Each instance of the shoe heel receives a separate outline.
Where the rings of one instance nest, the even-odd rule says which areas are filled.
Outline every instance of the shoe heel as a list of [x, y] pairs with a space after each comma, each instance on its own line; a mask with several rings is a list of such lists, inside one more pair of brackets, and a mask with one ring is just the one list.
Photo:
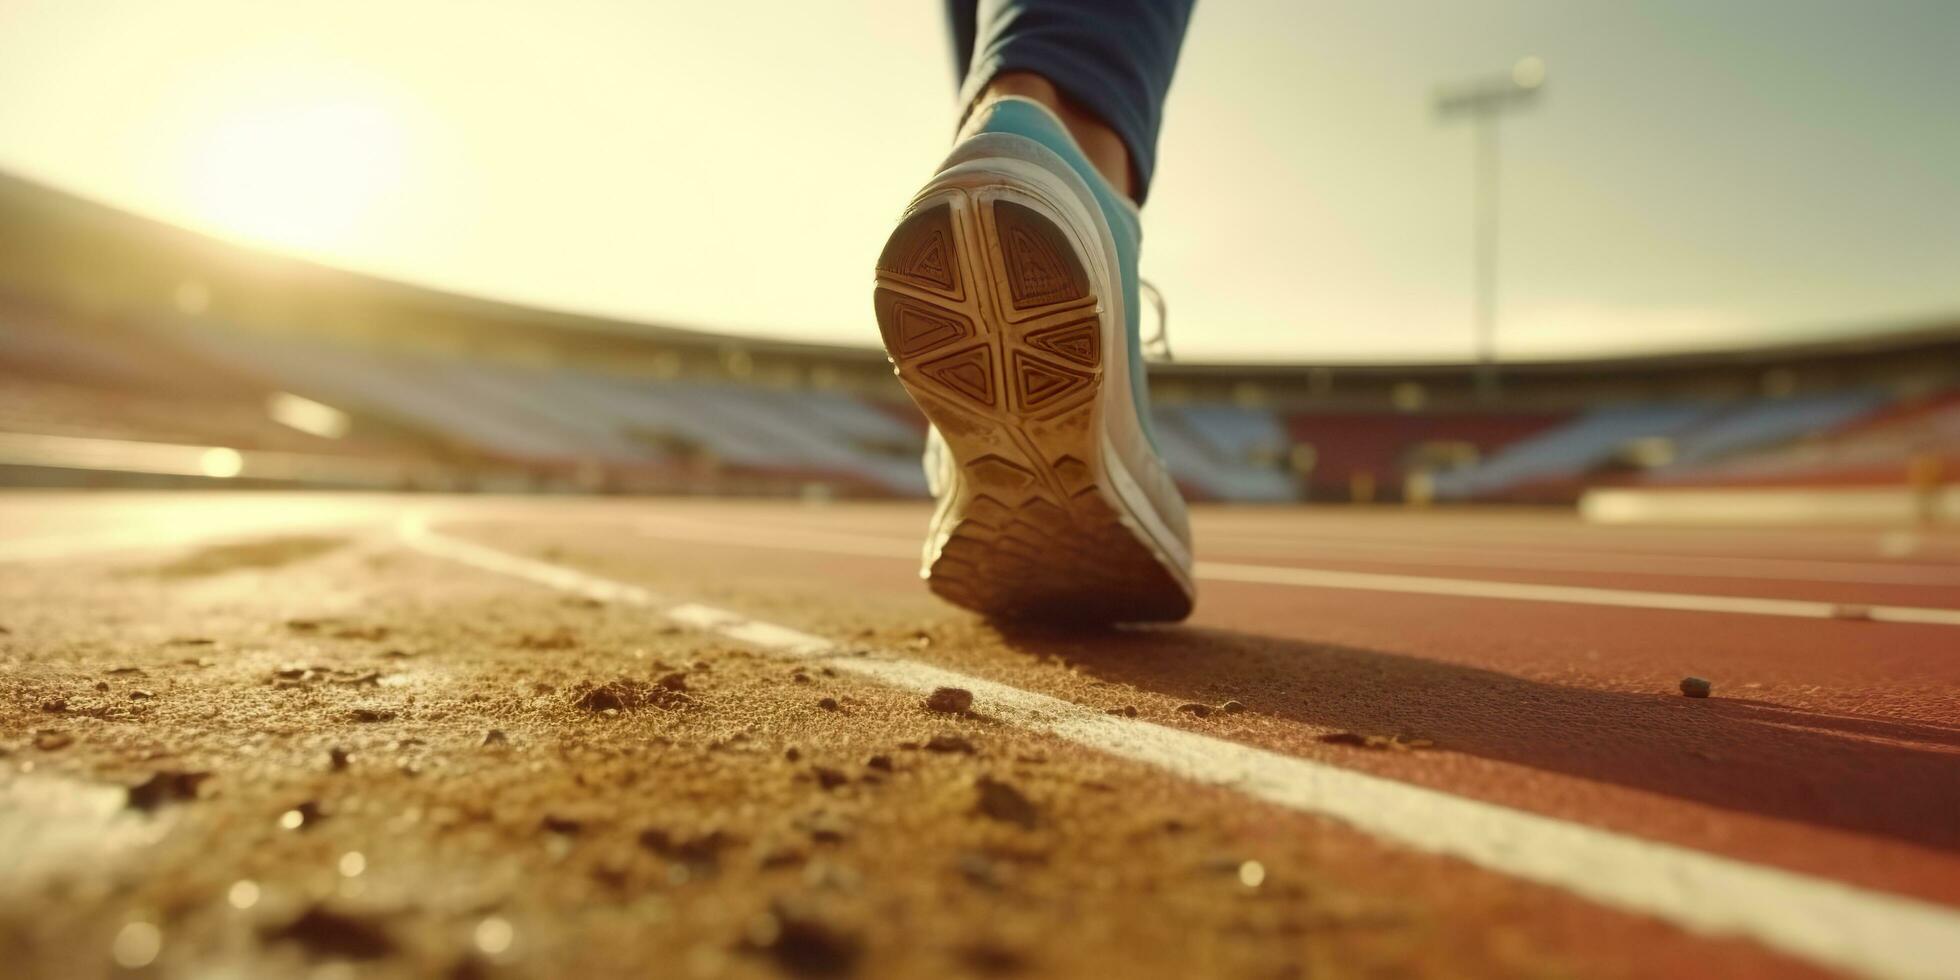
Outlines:
[[924, 195], [894, 231], [878, 261], [874, 308], [883, 339], [901, 383], [945, 440], [955, 473], [938, 527], [942, 538], [929, 550], [925, 575], [933, 591], [957, 604], [996, 616], [1112, 620], [1179, 619], [1189, 611], [1189, 597], [1113, 507], [1100, 452], [1100, 396], [1107, 354], [1101, 305], [1080, 253], [1038, 200], [1002, 187], [949, 188]]

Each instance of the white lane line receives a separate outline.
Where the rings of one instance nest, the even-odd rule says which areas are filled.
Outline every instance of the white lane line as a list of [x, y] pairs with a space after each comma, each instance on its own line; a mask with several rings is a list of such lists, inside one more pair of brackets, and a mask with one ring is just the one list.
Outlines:
[[404, 543], [428, 554], [587, 596], [643, 606], [674, 622], [726, 636], [789, 658], [823, 658], [827, 666], [920, 694], [943, 685], [967, 688], [1000, 720], [1159, 769], [1194, 782], [1224, 787], [1279, 806], [1335, 819], [1380, 839], [1564, 890], [1606, 906], [1654, 917], [1699, 934], [1744, 936], [1780, 952], [1838, 969], [1891, 980], [1949, 977], [1960, 958], [1960, 911], [1935, 904], [1623, 835], [1121, 716], [887, 653], [856, 657], [824, 638], [711, 607], [662, 599], [644, 589], [440, 535], [412, 518], [400, 525]]
[[[1848, 614], [1879, 621], [1960, 627], [1960, 609], [1953, 609], [1676, 593], [1333, 570], [1299, 567], [1199, 561], [1194, 568], [1200, 581], [1228, 581], [1254, 584], [1666, 610], [1827, 619], [1842, 618]], [[736, 546], [917, 559], [918, 546], [892, 538], [805, 531], [767, 530], [643, 521], [635, 526], [647, 537]]]
[[1827, 619], [1838, 618], [1854, 609], [1859, 617], [1888, 622], [1960, 626], [1960, 609], [1950, 609], [1675, 593], [1325, 570], [1306, 568], [1211, 562], [1198, 562], [1197, 577], [1205, 580], [1316, 588], [1395, 592], [1399, 593], [1653, 609]]
[[1960, 587], [1960, 566], [1947, 565], [1740, 557], [1714, 554], [1610, 553], [1563, 550], [1351, 542], [1327, 539], [1281, 542], [1249, 536], [1235, 537], [1213, 534], [1204, 539], [1215, 546], [1224, 538], [1228, 550], [1257, 554], [1311, 554], [1324, 560], [1332, 556], [1341, 560], [1489, 569], [1500, 568], [1546, 571], [1573, 571], [1636, 576], [1684, 576], [1846, 584]]
[[214, 544], [270, 535], [348, 531], [365, 526], [386, 527], [375, 515], [359, 512], [341, 516], [306, 513], [291, 515], [252, 512], [214, 516], [207, 512], [194, 514], [170, 510], [144, 522], [62, 534], [0, 539], [0, 563], [41, 561], [89, 556], [96, 554], [168, 548], [207, 543]]
[[112, 529], [103, 531], [21, 538], [0, 541], [0, 562], [29, 561], [68, 557], [96, 552], [139, 549], [148, 546], [160, 546], [184, 543], [199, 536], [194, 533], [179, 534], [162, 531], [146, 534], [128, 529]]
[[[1738, 557], [1709, 554], [1612, 554], [1595, 552], [1486, 548], [1345, 541], [1329, 538], [1286, 541], [1215, 533], [1204, 536], [1207, 542], [1228, 541], [1225, 550], [1297, 555], [1303, 552], [1324, 560], [1465, 567], [1488, 571], [1501, 568], [1541, 571], [1572, 571], [1637, 576], [1683, 576], [1845, 584], [1953, 587], [1960, 596], [1960, 565], [1944, 565]], [[842, 553], [917, 557], [919, 538], [809, 530], [772, 525], [745, 525], [733, 530], [763, 541], [781, 534], [792, 540], [819, 542]], [[723, 526], [699, 521], [643, 520], [637, 524], [642, 531], [697, 539], [704, 530]]]
[[301, 526], [166, 526], [122, 527], [69, 534], [19, 538], [0, 541], [0, 562], [26, 562], [80, 557], [103, 553], [169, 548], [261, 534], [279, 533], [308, 529]]
[[86, 782], [36, 773], [19, 773], [0, 779], [0, 894], [28, 894], [29, 887], [81, 865], [97, 870], [110, 869], [164, 838], [177, 821], [176, 807], [149, 816], [128, 807], [128, 789], [121, 785]]

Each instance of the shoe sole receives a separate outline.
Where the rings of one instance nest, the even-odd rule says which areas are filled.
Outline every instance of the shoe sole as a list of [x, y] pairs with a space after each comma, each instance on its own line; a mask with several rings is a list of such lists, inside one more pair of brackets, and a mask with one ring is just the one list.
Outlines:
[[922, 573], [934, 593], [955, 604], [997, 618], [1106, 622], [1175, 621], [1189, 615], [1192, 599], [1188, 585], [1153, 546], [1118, 489], [1104, 450], [1102, 404], [1105, 362], [1115, 339], [1083, 256], [1038, 193], [1009, 185], [929, 188], [895, 229], [878, 261], [874, 306], [882, 337], [901, 383], [944, 439], [954, 474], [928, 540]]

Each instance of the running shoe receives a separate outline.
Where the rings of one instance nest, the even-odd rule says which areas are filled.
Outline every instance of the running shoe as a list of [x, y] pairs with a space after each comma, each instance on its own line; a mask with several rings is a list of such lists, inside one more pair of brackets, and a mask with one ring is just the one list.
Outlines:
[[1187, 509], [1157, 449], [1150, 426], [1138, 306], [1138, 210], [1093, 168], [1058, 118], [1039, 102], [1009, 96], [976, 109], [939, 171], [908, 205], [877, 261], [873, 308], [900, 382], [930, 420], [925, 465], [936, 508], [924, 545], [922, 575], [936, 595], [994, 618], [1107, 622], [1180, 621], [1191, 611], [1194, 595]]

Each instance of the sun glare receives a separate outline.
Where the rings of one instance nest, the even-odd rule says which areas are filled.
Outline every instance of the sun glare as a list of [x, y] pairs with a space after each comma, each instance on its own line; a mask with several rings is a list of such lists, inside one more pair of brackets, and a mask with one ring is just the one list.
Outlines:
[[324, 101], [257, 107], [228, 116], [194, 147], [189, 175], [191, 195], [201, 219], [220, 230], [269, 244], [303, 248], [331, 248], [348, 243], [374, 215], [400, 183], [404, 143], [399, 121], [381, 106], [360, 101]]

